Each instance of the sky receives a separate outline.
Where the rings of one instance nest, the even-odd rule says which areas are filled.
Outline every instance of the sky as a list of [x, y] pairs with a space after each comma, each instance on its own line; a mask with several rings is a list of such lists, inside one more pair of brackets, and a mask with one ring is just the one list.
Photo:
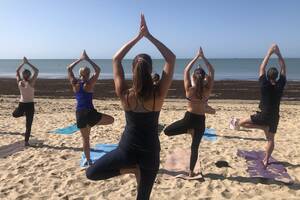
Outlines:
[[[145, 15], [149, 30], [153, 35], [167, 46], [180, 58], [189, 58], [194, 56], [198, 48], [202, 46], [207, 57], [214, 58], [252, 58], [263, 57], [271, 44], [275, 42], [281, 47], [282, 54], [286, 57], [300, 57], [300, 1], [296, 0], [204, 0], [84, 0], [0, 0], [0, 59], [14, 59], [26, 56], [32, 59], [61, 59], [78, 57], [84, 48], [91, 58], [110, 59], [121, 46], [138, 34], [140, 15], [142, 11]], [[148, 53], [154, 58], [161, 58], [159, 51], [144, 38], [129, 53], [127, 58], [131, 58], [138, 53]]]

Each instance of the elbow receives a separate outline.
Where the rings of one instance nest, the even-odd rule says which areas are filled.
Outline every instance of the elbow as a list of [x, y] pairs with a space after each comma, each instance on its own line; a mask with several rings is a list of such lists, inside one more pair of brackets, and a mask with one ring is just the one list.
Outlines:
[[72, 66], [68, 65], [70, 66], [67, 66], [68, 73], [69, 72], [73, 71], [72, 70]]
[[119, 63], [121, 60], [118, 55], [113, 56], [113, 60], [112, 58], [113, 63]]
[[176, 60], [176, 56], [173, 52], [171, 55], [171, 59], [174, 64]]
[[172, 64], [173, 66], [175, 63], [176, 59], [176, 55], [175, 54], [171, 52], [171, 54], [168, 59], [168, 63]]

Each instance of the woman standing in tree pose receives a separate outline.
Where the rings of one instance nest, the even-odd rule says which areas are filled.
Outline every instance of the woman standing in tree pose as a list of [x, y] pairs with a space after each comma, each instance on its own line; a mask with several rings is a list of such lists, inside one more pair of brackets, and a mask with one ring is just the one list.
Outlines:
[[[24, 56], [23, 61], [16, 71], [16, 76], [17, 82], [20, 92], [20, 98], [18, 107], [15, 109], [12, 115], [16, 118], [20, 117], [25, 115], [26, 119], [25, 143], [25, 146], [29, 146], [29, 141], [34, 114], [34, 90], [35, 82], [36, 82], [39, 70], [28, 61], [26, 57], [25, 58]], [[23, 80], [21, 77], [20, 73], [21, 69], [25, 64], [29, 65], [32, 69], [34, 72], [33, 76], [31, 78], [31, 71], [27, 69], [23, 70], [22, 74]]]
[[[197, 54], [192, 61], [189, 62], [184, 71], [184, 86], [186, 93], [186, 98], [188, 101], [188, 107], [183, 119], [175, 122], [167, 127], [164, 131], [167, 136], [173, 136], [186, 133], [190, 133], [192, 137], [191, 151], [190, 162], [190, 169], [189, 176], [194, 176], [194, 168], [196, 164], [198, 157], [198, 149], [203, 135], [205, 130], [205, 115], [207, 103], [208, 98], [212, 90], [214, 81], [214, 70], [212, 65], [208, 61], [204, 55], [202, 48], [200, 48]], [[191, 81], [190, 71], [195, 63], [199, 58], [202, 58], [206, 65], [208, 69], [208, 76], [202, 68], [196, 68], [193, 73], [192, 77], [193, 85]]]
[[[97, 112], [93, 105], [93, 93], [94, 87], [98, 79], [100, 73], [100, 69], [88, 56], [85, 51], [84, 51], [79, 59], [74, 62], [68, 66], [68, 77], [72, 86], [72, 88], [75, 94], [77, 102], [76, 111], [76, 118], [77, 126], [80, 130], [83, 140], [83, 148], [86, 158], [85, 166], [92, 165], [92, 161], [90, 158], [90, 143], [89, 138], [91, 127], [98, 125], [106, 125], [114, 123], [114, 118], [108, 115], [101, 113]], [[85, 60], [92, 65], [95, 72], [90, 78], [90, 70], [87, 66], [80, 68], [79, 72], [80, 78], [76, 79], [73, 72], [73, 68], [80, 62]]]
[[[92, 166], [88, 168], [86, 174], [88, 179], [95, 180], [102, 180], [123, 174], [130, 173], [135, 173], [137, 178], [138, 186], [137, 200], [142, 200], [149, 199], [154, 182], [159, 168], [160, 158], [160, 143], [158, 135], [158, 120], [161, 109], [173, 76], [175, 60], [175, 56], [168, 48], [149, 33], [143, 14], [141, 16], [140, 32], [137, 36], [122, 47], [115, 55], [113, 59], [113, 68], [116, 93], [120, 99], [125, 112], [126, 126], [120, 141], [118, 147], [101, 158]], [[125, 81], [122, 61], [125, 56], [134, 45], [144, 37], [147, 38], [150, 42], [154, 44], [163, 56], [165, 60], [165, 65], [163, 69], [162, 76], [157, 86], [154, 86], [151, 75], [152, 71], [152, 60], [150, 56], [146, 54], [140, 54], [135, 57], [132, 64], [133, 78], [133, 85], [130, 89]]]
[[[285, 62], [282, 56], [278, 46], [276, 44], [272, 45], [260, 66], [259, 73], [259, 79], [261, 95], [260, 103], [259, 105], [260, 111], [255, 114], [250, 116], [251, 117], [240, 120], [232, 117], [230, 124], [230, 128], [238, 131], [240, 127], [249, 128], [260, 129], [264, 131], [267, 140], [265, 157], [262, 162], [265, 168], [267, 168], [270, 157], [274, 149], [275, 143], [274, 139], [277, 128], [279, 121], [280, 102], [286, 82], [286, 67]], [[266, 74], [266, 67], [270, 58], [272, 54], [276, 54], [278, 56], [280, 67], [280, 74], [277, 69], [278, 68], [273, 67], [269, 68]], [[279, 79], [277, 79], [279, 74]]]

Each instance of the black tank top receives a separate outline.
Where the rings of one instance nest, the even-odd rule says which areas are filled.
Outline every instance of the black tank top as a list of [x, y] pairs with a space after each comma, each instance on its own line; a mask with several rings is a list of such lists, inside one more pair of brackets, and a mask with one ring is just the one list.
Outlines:
[[[133, 110], [129, 111], [125, 111], [126, 125], [123, 134], [119, 143], [120, 147], [126, 150], [134, 150], [148, 152], [160, 152], [160, 144], [158, 132], [158, 123], [160, 112], [161, 111], [148, 111], [142, 106], [141, 106], [137, 100], [137, 107]], [[154, 110], [155, 106], [155, 90], [154, 92], [154, 99], [153, 110]], [[127, 103], [130, 108], [129, 103], [127, 99]], [[136, 109], [139, 107], [140, 106], [140, 109]], [[127, 96], [128, 98], [128, 93]]]

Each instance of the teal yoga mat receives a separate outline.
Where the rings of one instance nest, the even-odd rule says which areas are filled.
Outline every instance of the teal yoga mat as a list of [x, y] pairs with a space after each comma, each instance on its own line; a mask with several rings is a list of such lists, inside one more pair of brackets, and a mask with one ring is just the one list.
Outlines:
[[75, 133], [77, 131], [79, 131], [79, 129], [78, 129], [76, 124], [74, 124], [63, 128], [59, 128], [52, 131], [49, 131], [49, 133], [60, 134], [65, 135], [69, 135]]
[[204, 134], [203, 139], [209, 141], [215, 141], [217, 140], [217, 136], [215, 132], [215, 129], [207, 128], [206, 127]]
[[[96, 146], [95, 147], [91, 149], [90, 154], [91, 159], [93, 163], [97, 160], [103, 156], [107, 153], [117, 148], [118, 144], [96, 144]], [[82, 153], [80, 164], [81, 167], [84, 167], [84, 164], [86, 160], [84, 153]]]

